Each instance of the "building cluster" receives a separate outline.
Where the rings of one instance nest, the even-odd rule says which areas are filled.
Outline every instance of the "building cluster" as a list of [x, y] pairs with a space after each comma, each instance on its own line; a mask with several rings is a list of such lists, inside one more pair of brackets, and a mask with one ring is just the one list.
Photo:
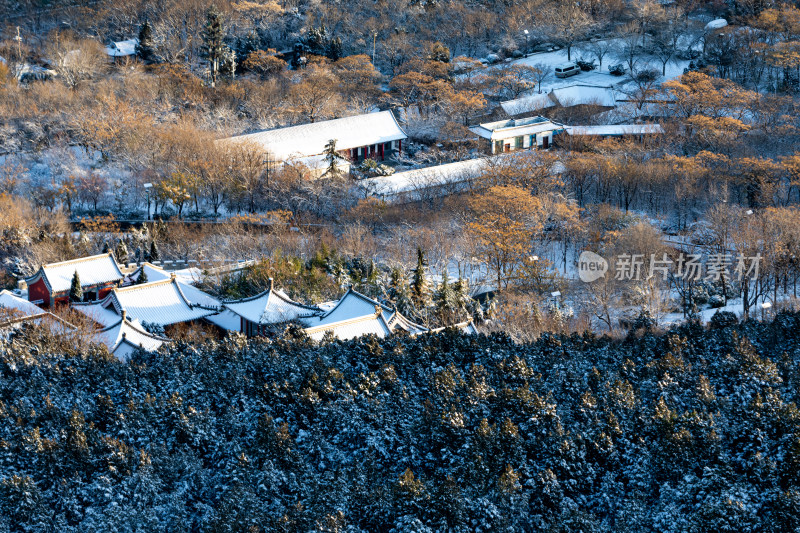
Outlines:
[[[333, 157], [340, 172], [349, 173], [352, 167], [369, 158], [379, 164], [395, 162], [408, 144], [408, 137], [392, 111], [387, 110], [348, 117], [258, 132], [225, 139], [219, 142], [253, 146], [262, 151], [270, 168], [301, 167], [312, 176], [319, 177], [328, 173]], [[598, 137], [640, 137], [664, 134], [659, 124], [617, 124], [605, 126], [564, 125], [539, 115], [544, 110], [556, 107], [589, 107], [598, 113], [609, 113], [625, 103], [623, 94], [611, 88], [578, 84], [501, 103], [495, 114], [505, 119], [473, 125], [469, 129], [479, 142], [480, 152], [488, 157], [525, 151], [550, 149], [559, 135]], [[433, 188], [438, 195], [449, 189], [458, 190], [464, 179], [472, 179], [475, 170], [485, 165], [468, 160], [447, 164], [363, 178], [359, 184], [367, 196], [372, 195], [391, 201], [418, 199], [420, 190]]]
[[[345, 340], [370, 334], [383, 338], [398, 332], [415, 335], [432, 331], [404, 316], [398, 311], [352, 289], [348, 290], [339, 300], [316, 305], [308, 305], [292, 300], [287, 294], [273, 286], [272, 279], [267, 290], [253, 297], [236, 300], [221, 300], [195, 287], [190, 276], [168, 271], [149, 263], [141, 263], [125, 274], [111, 253], [44, 265], [32, 276], [26, 279], [27, 297], [6, 291], [0, 292], [0, 330], [28, 322], [45, 323], [61, 334], [77, 329], [48, 310], [60, 306], [68, 306], [90, 319], [95, 326], [91, 334], [117, 357], [126, 361], [136, 349], [152, 351], [171, 341], [169, 336], [177, 327], [198, 324], [209, 325], [221, 335], [231, 332], [240, 333], [248, 337], [269, 336], [279, 332], [290, 324], [297, 324], [311, 339], [319, 341], [327, 337]], [[77, 302], [69, 298], [74, 279], [80, 284], [83, 301]], [[468, 333], [476, 333], [472, 321], [453, 325]]]

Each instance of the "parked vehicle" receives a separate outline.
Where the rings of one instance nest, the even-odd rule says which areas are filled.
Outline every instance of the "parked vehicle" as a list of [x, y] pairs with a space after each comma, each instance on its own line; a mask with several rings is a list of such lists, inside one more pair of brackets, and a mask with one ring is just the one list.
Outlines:
[[621, 76], [625, 74], [625, 66], [622, 64], [614, 64], [616, 65], [611, 65], [608, 70], [611, 75], [617, 76]]
[[703, 69], [707, 67], [707, 63], [702, 59], [698, 59], [697, 61], [690, 61], [688, 68], [684, 68], [684, 73], [692, 71], [698, 71]]
[[556, 66], [555, 69], [554, 74], [556, 78], [566, 78], [580, 73], [580, 69], [576, 63], [572, 62], [571, 63], [567, 63]]
[[595, 69], [595, 65], [594, 63], [590, 61], [579, 60], [576, 62], [581, 71], [587, 72], [591, 71]]

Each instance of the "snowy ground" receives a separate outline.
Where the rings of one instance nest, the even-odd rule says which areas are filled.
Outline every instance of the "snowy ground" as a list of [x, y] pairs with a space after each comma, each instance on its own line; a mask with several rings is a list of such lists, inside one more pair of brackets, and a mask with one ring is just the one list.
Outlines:
[[[608, 73], [608, 66], [623, 62], [612, 54], [604, 57], [602, 69], [586, 72], [581, 72], [574, 76], [562, 79], [556, 78], [552, 73], [542, 82], [541, 92], [549, 92], [552, 88], [565, 87], [577, 84], [593, 85], [607, 87], [611, 86], [622, 91], [632, 91], [633, 89], [629, 76], [614, 76]], [[549, 52], [534, 53], [524, 58], [513, 60], [511, 64], [534, 66], [541, 63], [554, 67], [560, 64], [568, 62], [566, 49]], [[676, 60], [666, 66], [666, 75], [661, 78], [661, 82], [679, 77], [689, 64], [689, 60]], [[648, 66], [661, 72], [661, 63], [655, 57], [642, 56], [637, 68]], [[584, 59], [598, 63], [589, 54], [573, 48], [571, 56], [572, 60]], [[538, 93], [538, 89], [527, 94]]]

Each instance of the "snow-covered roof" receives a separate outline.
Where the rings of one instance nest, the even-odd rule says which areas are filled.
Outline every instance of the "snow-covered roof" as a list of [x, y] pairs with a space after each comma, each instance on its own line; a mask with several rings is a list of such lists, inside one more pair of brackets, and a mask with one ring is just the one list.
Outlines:
[[102, 327], [107, 327], [119, 321], [120, 316], [111, 305], [110, 308], [103, 307], [102, 302], [76, 302], [71, 304], [71, 308], [86, 316], [98, 324]]
[[325, 147], [331, 139], [335, 139], [338, 151], [408, 138], [390, 110], [349, 117], [253, 133], [230, 138], [226, 141], [243, 142], [251, 142], [261, 146], [277, 160], [283, 161], [296, 158], [301, 158], [323, 154]]
[[4, 328], [9, 327], [16, 327], [24, 323], [45, 324], [49, 326], [51, 331], [55, 334], [65, 334], [76, 329], [74, 326], [55, 315], [6, 290], [0, 291], [0, 327]]
[[74, 273], [77, 271], [83, 288], [91, 287], [121, 281], [124, 277], [117, 264], [111, 252], [108, 253], [56, 263], [43, 265], [38, 272], [25, 280], [29, 286], [42, 277], [52, 293], [60, 293], [69, 291]]
[[329, 331], [336, 337], [343, 340], [369, 334], [374, 334], [382, 338], [399, 329], [415, 334], [428, 330], [422, 326], [414, 323], [401, 315], [398, 311], [380, 303], [350, 288], [334, 307], [320, 316], [301, 318], [301, 322], [306, 326], [305, 331], [312, 339], [319, 340]]
[[558, 105], [564, 107], [568, 107], [580, 105], [599, 105], [605, 107], [615, 107], [617, 99], [617, 91], [609, 87], [578, 84], [564, 87], [554, 88], [548, 93], [531, 95], [512, 100], [501, 102], [500, 107], [511, 116], [534, 112]]
[[550, 96], [553, 93], [544, 93], [540, 94], [536, 94], [508, 101], [504, 101], [500, 103], [501, 108], [508, 114], [512, 116], [533, 112], [552, 107], [557, 105], [555, 98]]
[[514, 137], [562, 130], [563, 126], [554, 123], [544, 117], [528, 117], [530, 118], [505, 120], [488, 123], [483, 123], [477, 126], [470, 127], [470, 130], [481, 137], [494, 141]]
[[720, 29], [725, 27], [729, 24], [726, 20], [727, 19], [720, 18], [710, 21], [705, 27], [705, 29], [708, 30]]
[[405, 331], [413, 335], [424, 333], [430, 330], [425, 327], [412, 321], [400, 313], [396, 310], [394, 310], [390, 318], [388, 319], [387, 324], [392, 332], [399, 330]]
[[112, 57], [124, 57], [136, 55], [136, 47], [140, 41], [136, 38], [126, 40], [117, 42], [113, 42], [110, 46], [106, 46], [105, 49], [106, 54]]
[[459, 183], [480, 177], [485, 173], [488, 167], [487, 159], [482, 158], [462, 161], [396, 173], [392, 175], [370, 178], [359, 181], [359, 185], [372, 195], [381, 196], [388, 196], [455, 183]]
[[605, 125], [583, 126], [567, 126], [566, 129], [567, 134], [572, 135], [601, 136], [614, 136], [635, 135], [658, 134], [664, 133], [663, 127], [658, 124], [622, 124], [618, 125]]
[[152, 334], [143, 329], [138, 323], [130, 321], [122, 317], [118, 317], [116, 322], [96, 332], [94, 336], [96, 341], [105, 344], [113, 355], [125, 362], [135, 350], [140, 348], [146, 351], [156, 351], [164, 344], [170, 342], [168, 339]]
[[444, 327], [437, 328], [430, 331], [432, 333], [437, 333], [445, 330], [448, 328], [455, 328], [464, 333], [468, 335], [477, 335], [478, 333], [477, 328], [476, 328], [472, 319], [459, 323]]
[[238, 332], [242, 332], [241, 317], [235, 313], [227, 309], [223, 308], [219, 313], [206, 317], [206, 320], [227, 331]]
[[391, 334], [391, 330], [383, 318], [374, 313], [372, 316], [365, 316], [333, 324], [306, 328], [305, 331], [311, 339], [318, 341], [322, 339], [326, 333], [331, 332], [333, 336], [341, 340], [346, 340], [370, 334], [383, 338]]
[[121, 314], [124, 309], [128, 316], [143, 322], [158, 324], [163, 326], [200, 319], [218, 312], [220, 308], [220, 302], [209, 295], [193, 287], [180, 283], [175, 278], [171, 279], [127, 287], [113, 290], [100, 304], [108, 310], [113, 306], [116, 313]]
[[225, 308], [255, 324], [275, 324], [295, 320], [302, 317], [320, 316], [323, 312], [317, 307], [307, 306], [294, 301], [281, 291], [270, 287], [271, 288], [255, 296], [239, 300], [222, 302]]
[[167, 271], [162, 268], [148, 262], [144, 262], [134, 271], [126, 276], [126, 280], [132, 283], [137, 282], [142, 272], [144, 272], [147, 278], [147, 282], [151, 282], [165, 280], [171, 278], [170, 272]]
[[148, 282], [170, 279], [174, 273], [179, 282], [186, 284], [191, 284], [199, 280], [202, 276], [202, 272], [199, 268], [191, 267], [183, 269], [168, 271], [161, 267], [148, 262], [143, 262], [131, 273], [126, 276], [126, 282], [131, 283], [137, 282], [142, 271], [146, 274]]
[[382, 176], [360, 180], [358, 184], [367, 194], [385, 198], [412, 193], [422, 195], [421, 191], [438, 188], [448, 193], [460, 187], [465, 187], [473, 180], [480, 178], [495, 165], [513, 165], [518, 158], [535, 157], [535, 152], [525, 150], [505, 153], [485, 158], [467, 160], [395, 173], [389, 176]]
[[0, 316], [7, 314], [17, 317], [28, 317], [38, 315], [45, 313], [43, 309], [25, 299], [18, 296], [7, 290], [2, 290], [0, 293]]

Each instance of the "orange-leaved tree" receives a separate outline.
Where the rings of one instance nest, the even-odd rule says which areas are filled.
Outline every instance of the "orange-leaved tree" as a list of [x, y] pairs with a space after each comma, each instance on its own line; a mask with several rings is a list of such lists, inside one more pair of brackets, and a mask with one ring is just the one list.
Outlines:
[[498, 289], [507, 287], [514, 279], [525, 258], [531, 253], [534, 236], [541, 231], [543, 224], [543, 203], [523, 188], [512, 186], [495, 186], [468, 200], [467, 231], [474, 241], [475, 252], [487, 265], [494, 276]]

